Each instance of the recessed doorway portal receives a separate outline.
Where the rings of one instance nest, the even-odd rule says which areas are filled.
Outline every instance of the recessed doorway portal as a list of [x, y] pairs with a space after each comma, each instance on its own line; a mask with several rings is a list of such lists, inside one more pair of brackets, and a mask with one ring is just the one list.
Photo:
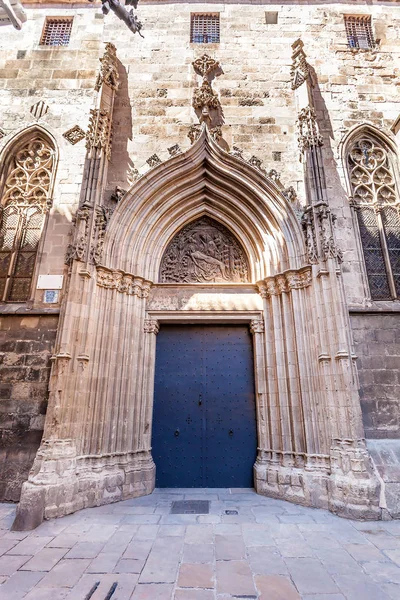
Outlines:
[[256, 458], [257, 438], [252, 338], [248, 327], [244, 325], [162, 325], [157, 340], [152, 443], [152, 453], [156, 468], [156, 487], [253, 487], [253, 465]]

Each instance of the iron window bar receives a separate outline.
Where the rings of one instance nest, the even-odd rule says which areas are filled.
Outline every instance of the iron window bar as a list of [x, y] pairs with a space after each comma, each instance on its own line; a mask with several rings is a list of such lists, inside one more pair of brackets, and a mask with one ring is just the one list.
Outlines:
[[44, 26], [40, 42], [41, 45], [54, 46], [68, 46], [70, 40], [73, 18], [74, 17], [47, 17]]
[[351, 48], [369, 49], [375, 47], [375, 43], [372, 28], [371, 16], [367, 15], [349, 16], [344, 16], [346, 32], [348, 43]]
[[215, 13], [211, 14], [191, 14], [191, 43], [220, 43], [220, 22], [219, 13]]

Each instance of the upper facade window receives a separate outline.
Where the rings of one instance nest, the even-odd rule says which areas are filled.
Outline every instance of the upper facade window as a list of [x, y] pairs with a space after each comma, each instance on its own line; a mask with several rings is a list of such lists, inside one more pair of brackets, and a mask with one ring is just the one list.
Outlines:
[[360, 48], [364, 49], [373, 48], [375, 45], [372, 28], [371, 17], [367, 15], [362, 15], [354, 16], [346, 15], [344, 18], [347, 37], [349, 46], [352, 48]]
[[220, 22], [219, 13], [214, 14], [191, 14], [191, 43], [220, 43]]
[[55, 163], [55, 152], [48, 142], [38, 135], [34, 135], [18, 148], [5, 168], [0, 206], [0, 300], [12, 302], [24, 302], [29, 300], [37, 253], [46, 214], [51, 204], [51, 188]]
[[357, 213], [366, 271], [372, 299], [377, 300], [392, 300], [400, 297], [400, 201], [396, 184], [394, 170], [393, 156], [389, 148], [377, 138], [365, 134], [353, 142], [348, 152], [347, 163], [352, 191], [353, 205]]
[[40, 43], [41, 45], [56, 46], [66, 46], [69, 44], [73, 19], [72, 17], [47, 17], [44, 26]]

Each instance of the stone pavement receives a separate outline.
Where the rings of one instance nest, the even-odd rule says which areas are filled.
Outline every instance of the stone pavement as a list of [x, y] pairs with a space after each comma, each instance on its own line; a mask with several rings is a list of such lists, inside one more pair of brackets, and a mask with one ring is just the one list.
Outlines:
[[[307, 508], [259, 496], [249, 489], [220, 490], [157, 489], [151, 496], [86, 510], [44, 523], [32, 532], [9, 532], [15, 510], [14, 505], [0, 504], [0, 600], [219, 600], [238, 599], [282, 600], [400, 600], [400, 521], [384, 522], [357, 522], [344, 520], [322, 510]], [[210, 514], [170, 514], [172, 500], [210, 500]]]

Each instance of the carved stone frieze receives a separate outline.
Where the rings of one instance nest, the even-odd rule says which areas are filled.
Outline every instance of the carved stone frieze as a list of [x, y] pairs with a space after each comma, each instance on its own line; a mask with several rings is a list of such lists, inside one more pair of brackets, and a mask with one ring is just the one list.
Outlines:
[[267, 298], [273, 295], [279, 295], [285, 292], [289, 292], [293, 289], [300, 289], [308, 287], [312, 281], [312, 274], [311, 267], [307, 266], [297, 270], [289, 270], [271, 277], [267, 277], [263, 281], [257, 282], [258, 289], [260, 294], [263, 298]]
[[120, 270], [113, 270], [103, 266], [97, 266], [97, 286], [109, 289], [114, 289], [121, 293], [132, 295], [142, 298], [148, 298], [150, 292], [151, 282]]
[[81, 127], [79, 125], [75, 125], [75, 126], [71, 128], [62, 134], [64, 138], [65, 138], [73, 145], [77, 144], [80, 141], [85, 138], [85, 133]]
[[251, 320], [250, 325], [250, 331], [253, 335], [256, 334], [263, 333], [265, 329], [264, 321], [260, 318], [261, 319], [257, 319]]
[[151, 333], [157, 335], [159, 331], [160, 327], [159, 326], [159, 322], [156, 320], [150, 319], [146, 319], [144, 322], [144, 332], [147, 333]]
[[208, 217], [202, 217], [187, 225], [177, 233], [166, 249], [161, 262], [160, 273], [160, 282], [165, 283], [190, 283], [201, 282], [205, 283], [222, 282], [248, 282], [249, 270], [246, 254], [243, 249], [232, 233], [221, 224]]
[[323, 145], [323, 139], [319, 131], [315, 110], [312, 106], [308, 106], [300, 111], [298, 115], [297, 125], [298, 145], [301, 153], [310, 148], [321, 146]]
[[148, 165], [152, 168], [153, 168], [161, 164], [162, 161], [161, 160], [158, 156], [157, 154], [153, 154], [153, 155], [149, 157], [146, 161]]
[[306, 60], [306, 55], [303, 49], [304, 45], [303, 41], [299, 39], [292, 44], [292, 57], [291, 76], [292, 80], [291, 85], [292, 89], [294, 90], [301, 86], [306, 80], [309, 76], [309, 68], [308, 64]]
[[192, 144], [200, 137], [201, 131], [201, 125], [199, 124], [195, 124], [190, 126], [188, 134], [191, 144]]
[[102, 149], [104, 152], [108, 160], [110, 160], [111, 154], [111, 147], [112, 133], [111, 118], [108, 110], [102, 109], [91, 109], [88, 130], [86, 134], [86, 147], [89, 152], [93, 149]]
[[97, 78], [94, 90], [99, 91], [103, 83], [115, 91], [119, 88], [119, 76], [117, 64], [116, 47], [111, 43], [107, 42], [105, 46], [105, 54], [99, 59], [101, 64], [100, 71]]

